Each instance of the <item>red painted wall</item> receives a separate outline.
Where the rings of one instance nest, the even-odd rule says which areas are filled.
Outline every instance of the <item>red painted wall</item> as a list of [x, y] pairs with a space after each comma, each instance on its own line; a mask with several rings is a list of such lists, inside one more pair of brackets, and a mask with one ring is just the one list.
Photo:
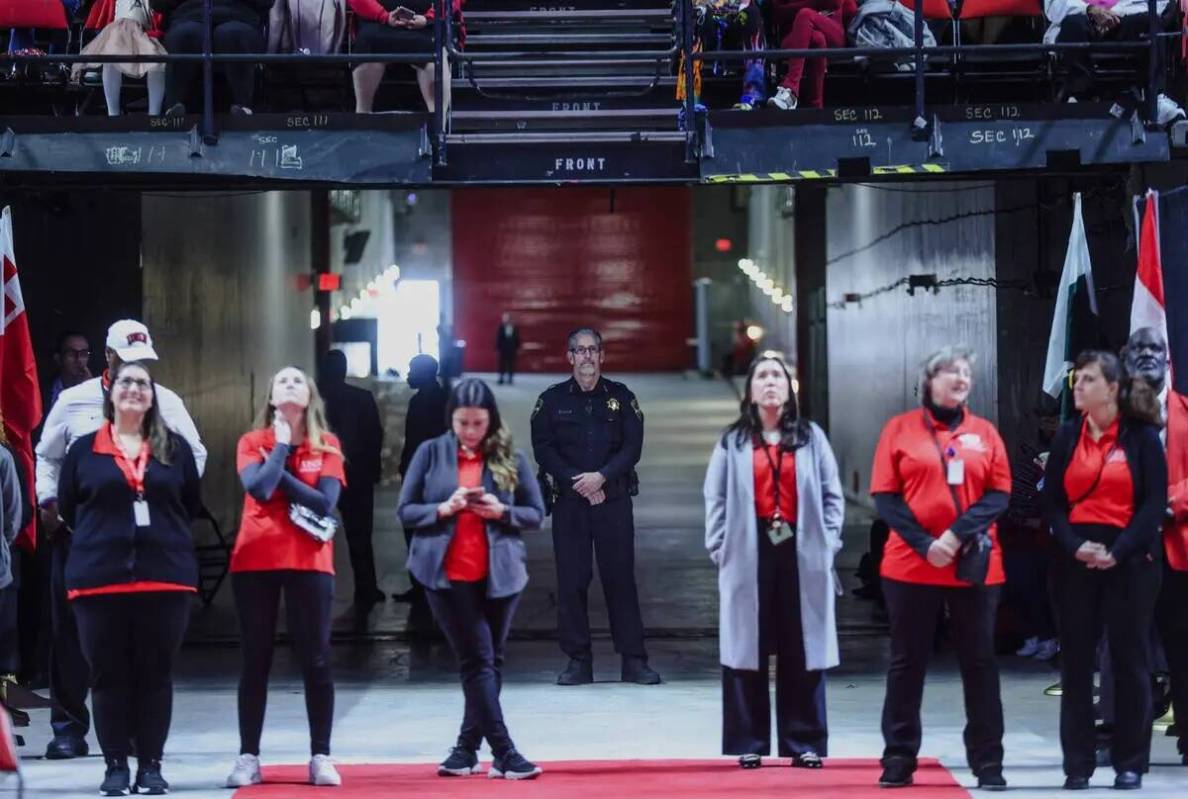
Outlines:
[[571, 369], [565, 359], [565, 335], [576, 326], [591, 326], [601, 330], [607, 350], [607, 372], [680, 370], [689, 366], [692, 357], [686, 342], [692, 331], [690, 196], [687, 188], [471, 189], [452, 191], [453, 283], [455, 335], [467, 341], [465, 368], [469, 371], [495, 371], [494, 336], [503, 311], [511, 312], [520, 328], [522, 345], [518, 370], [560, 372]]

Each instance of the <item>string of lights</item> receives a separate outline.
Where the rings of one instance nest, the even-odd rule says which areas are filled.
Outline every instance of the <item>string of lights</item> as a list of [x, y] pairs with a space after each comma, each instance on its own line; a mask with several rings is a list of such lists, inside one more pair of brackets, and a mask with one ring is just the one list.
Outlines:
[[400, 269], [398, 265], [392, 264], [388, 268], [371, 279], [348, 304], [342, 305], [338, 312], [338, 319], [347, 320], [365, 311], [373, 298], [377, 298], [385, 288], [392, 289], [400, 278]]
[[768, 275], [752, 260], [748, 258], [738, 260], [738, 267], [762, 293], [769, 297], [775, 306], [785, 313], [790, 314], [793, 310], [793, 298], [791, 294], [786, 292], [785, 288], [777, 283]]

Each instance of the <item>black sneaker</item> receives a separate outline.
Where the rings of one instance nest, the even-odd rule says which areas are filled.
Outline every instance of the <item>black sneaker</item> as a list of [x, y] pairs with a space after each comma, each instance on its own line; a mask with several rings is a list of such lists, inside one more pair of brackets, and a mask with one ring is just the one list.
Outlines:
[[1007, 782], [1003, 776], [1001, 766], [996, 765], [983, 767], [976, 772], [977, 780], [977, 788], [990, 791], [1002, 791], [1007, 789]]
[[504, 778], [510, 780], [518, 780], [533, 779], [542, 773], [542, 769], [526, 759], [514, 749], [510, 749], [501, 757], [496, 757], [488, 773], [488, 778]]
[[159, 760], [146, 760], [138, 763], [138, 768], [133, 792], [148, 795], [163, 795], [169, 793], [169, 785], [161, 774], [161, 765]]
[[72, 736], [56, 736], [48, 743], [45, 754], [45, 760], [61, 760], [87, 756], [89, 752], [89, 746], [84, 738]]
[[879, 780], [879, 786], [885, 788], [895, 788], [912, 786], [915, 764], [909, 761], [896, 759], [884, 762], [883, 771]]
[[593, 683], [592, 666], [592, 661], [571, 658], [566, 668], [557, 678], [557, 684], [563, 686], [570, 686], [588, 684]]
[[126, 758], [113, 758], [106, 758], [107, 767], [105, 777], [100, 787], [100, 796], [125, 796], [131, 793], [131, 776]]
[[653, 685], [660, 684], [662, 680], [659, 674], [648, 665], [646, 658], [634, 657], [624, 657], [622, 661], [621, 674], [621, 681], [645, 685]]
[[439, 765], [437, 772], [439, 776], [468, 776], [480, 772], [479, 760], [476, 752], [460, 746], [456, 746], [451, 749], [449, 756]]

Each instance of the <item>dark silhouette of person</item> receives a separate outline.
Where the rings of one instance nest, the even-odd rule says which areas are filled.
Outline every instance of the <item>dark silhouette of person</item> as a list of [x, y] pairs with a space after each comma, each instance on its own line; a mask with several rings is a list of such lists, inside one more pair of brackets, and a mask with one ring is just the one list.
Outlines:
[[[438, 378], [438, 361], [428, 354], [421, 354], [412, 358], [409, 365], [408, 383], [416, 392], [409, 401], [405, 422], [405, 434], [399, 467], [399, 473], [403, 481], [414, 454], [420, 444], [443, 434], [447, 431], [446, 410], [448, 395]], [[422, 588], [410, 574], [411, 587], [406, 591], [393, 594], [393, 599], [403, 602], [410, 602], [423, 599]], [[412, 531], [406, 528], [404, 534], [407, 545], [411, 545]]]
[[345, 460], [346, 483], [338, 504], [342, 519], [355, 581], [355, 608], [369, 608], [385, 599], [384, 593], [378, 589], [372, 539], [374, 519], [374, 492], [381, 475], [381, 453], [384, 432], [375, 400], [370, 391], [346, 384], [347, 361], [343, 351], [331, 350], [322, 361], [320, 390], [324, 399], [327, 421], [340, 440]]
[[517, 354], [521, 344], [519, 329], [512, 321], [510, 313], [504, 312], [496, 334], [495, 342], [498, 358], [498, 384], [505, 383], [512, 384], [514, 380], [515, 367]]

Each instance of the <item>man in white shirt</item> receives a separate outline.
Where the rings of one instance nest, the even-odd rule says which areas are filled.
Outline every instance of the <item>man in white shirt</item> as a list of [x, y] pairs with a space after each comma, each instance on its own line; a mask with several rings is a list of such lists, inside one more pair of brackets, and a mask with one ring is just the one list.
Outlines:
[[[57, 496], [60, 470], [67, 451], [74, 441], [99, 429], [104, 420], [103, 405], [109, 386], [109, 375], [121, 362], [154, 361], [158, 359], [147, 327], [136, 320], [120, 320], [108, 329], [105, 352], [108, 368], [104, 374], [62, 391], [45, 419], [41, 437], [36, 449], [36, 492], [43, 530], [52, 537], [51, 608], [53, 635], [51, 666], [51, 695], [56, 703], [50, 718], [55, 735], [47, 747], [46, 759], [65, 759], [87, 755], [88, 749], [85, 739], [89, 726], [86, 698], [89, 676], [65, 588], [64, 571], [70, 545], [69, 534], [59, 534], [63, 523], [58, 515]], [[199, 474], [203, 472], [207, 454], [197, 430], [182, 401], [176, 393], [159, 384], [155, 386], [156, 400], [163, 420], [169, 429], [186, 439], [192, 449]]]

